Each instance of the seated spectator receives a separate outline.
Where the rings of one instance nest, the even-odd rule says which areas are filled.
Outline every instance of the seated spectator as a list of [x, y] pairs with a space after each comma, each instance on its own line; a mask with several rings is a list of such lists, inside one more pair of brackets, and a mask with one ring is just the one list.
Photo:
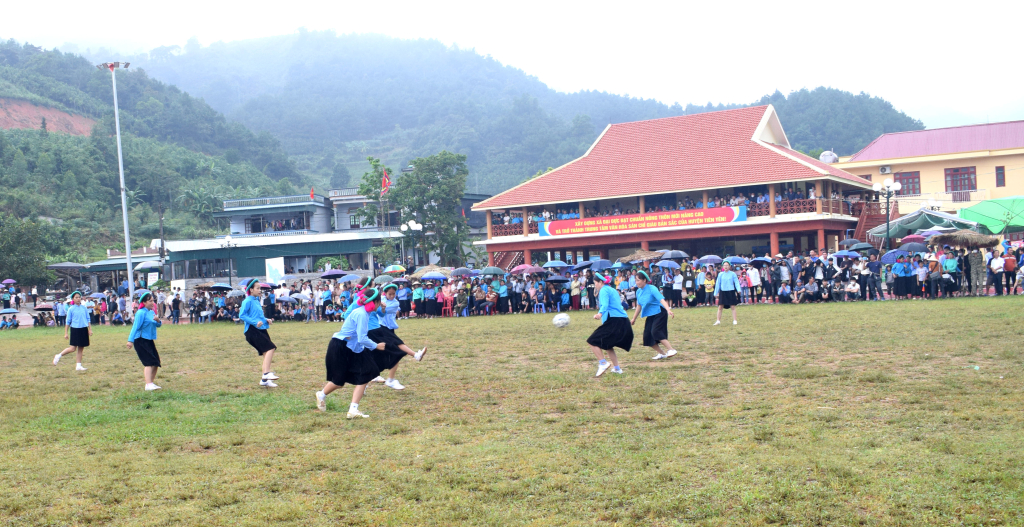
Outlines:
[[845, 288], [846, 296], [847, 301], [854, 301], [859, 299], [861, 292], [859, 284], [856, 280], [850, 280], [847, 284]]
[[0, 319], [0, 330], [10, 329], [10, 324], [6, 316], [3, 316], [1, 321]]
[[809, 303], [819, 301], [821, 298], [818, 285], [813, 277], [809, 279], [807, 284], [800, 287], [797, 291], [798, 303]]
[[778, 293], [779, 302], [785, 304], [792, 303], [792, 290], [788, 283], [789, 282], [783, 282], [779, 288]]
[[571, 298], [567, 289], [563, 287], [561, 293], [560, 300], [561, 305], [560, 309], [563, 311], [568, 311], [570, 307], [571, 303]]
[[111, 325], [118, 326], [124, 325], [124, 320], [120, 312], [114, 312], [114, 313], [111, 319]]

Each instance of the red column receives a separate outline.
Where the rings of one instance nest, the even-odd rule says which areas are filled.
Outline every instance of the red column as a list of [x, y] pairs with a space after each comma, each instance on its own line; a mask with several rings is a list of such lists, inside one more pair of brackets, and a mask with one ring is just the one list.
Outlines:
[[607, 259], [608, 257], [608, 250], [607, 248], [603, 248], [599, 250], [600, 252], [600, 257], [603, 259]]
[[780, 253], [779, 244], [779, 233], [773, 230], [770, 234], [771, 257]]
[[819, 252], [826, 249], [826, 240], [825, 233], [824, 229], [818, 229], [817, 233], [818, 239], [818, 250]]
[[524, 263], [528, 265], [532, 265], [532, 250], [528, 249], [524, 249]]
[[493, 266], [495, 265], [495, 261], [494, 252], [490, 251], [488, 251], [488, 264], [489, 266]]
[[649, 242], [647, 241], [642, 241], [641, 244], [641, 249], [647, 251], [645, 250], [649, 250]]

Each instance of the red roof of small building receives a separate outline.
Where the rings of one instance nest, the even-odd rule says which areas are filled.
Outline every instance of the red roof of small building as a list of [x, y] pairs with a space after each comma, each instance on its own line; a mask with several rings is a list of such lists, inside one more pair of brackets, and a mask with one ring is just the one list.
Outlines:
[[884, 134], [851, 157], [848, 162], [901, 158], [1004, 149], [1024, 147], [1024, 121], [1006, 122]]
[[804, 180], [823, 179], [829, 176], [867, 188], [869, 184], [864, 179], [784, 147], [756, 140], [754, 136], [767, 112], [775, 113], [769, 105], [610, 125], [585, 155], [551, 172], [537, 177], [475, 205], [475, 210], [595, 200], [635, 195], [668, 193]]

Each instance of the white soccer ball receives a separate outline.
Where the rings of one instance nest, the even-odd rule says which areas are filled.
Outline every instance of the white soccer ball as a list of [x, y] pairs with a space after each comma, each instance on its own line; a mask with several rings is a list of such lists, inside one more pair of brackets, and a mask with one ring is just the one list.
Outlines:
[[568, 314], [564, 313], [560, 313], [553, 318], [552, 322], [556, 327], [563, 328], [568, 326], [570, 322], [570, 318]]

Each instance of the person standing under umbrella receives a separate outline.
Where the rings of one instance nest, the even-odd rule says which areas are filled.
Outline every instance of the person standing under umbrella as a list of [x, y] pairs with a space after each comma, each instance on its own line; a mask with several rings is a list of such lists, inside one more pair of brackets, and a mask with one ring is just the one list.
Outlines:
[[273, 381], [279, 379], [271, 369], [272, 361], [276, 346], [270, 339], [267, 329], [271, 322], [266, 317], [258, 299], [261, 292], [260, 281], [254, 278], [244, 285], [247, 295], [243, 303], [238, 317], [244, 324], [244, 333], [246, 340], [257, 352], [259, 356], [263, 357], [262, 364], [262, 376], [259, 386], [273, 388], [278, 386]]
[[152, 391], [162, 389], [154, 383], [157, 373], [161, 365], [160, 358], [154, 342], [158, 338], [156, 329], [163, 324], [155, 314], [156, 306], [152, 293], [147, 292], [142, 294], [140, 301], [144, 306], [136, 313], [134, 323], [127, 342], [127, 349], [134, 348], [144, 368], [145, 391]]
[[674, 356], [677, 352], [668, 340], [667, 318], [674, 318], [674, 314], [663, 296], [656, 287], [650, 284], [649, 275], [646, 271], [640, 270], [636, 276], [636, 307], [630, 324], [635, 325], [636, 319], [640, 316], [646, 317], [643, 335], [643, 345], [653, 348], [657, 353], [651, 360], [659, 360]]
[[722, 267], [722, 271], [717, 278], [712, 278], [714, 285], [713, 295], [718, 298], [718, 308], [715, 326], [720, 325], [720, 321], [723, 309], [727, 308], [731, 309], [734, 325], [738, 324], [736, 313], [736, 306], [739, 302], [737, 296], [741, 286], [737, 276], [731, 269], [729, 262], [723, 262]]
[[76, 371], [85, 371], [86, 369], [83, 365], [83, 359], [84, 349], [90, 345], [90, 338], [93, 333], [91, 326], [90, 310], [82, 304], [82, 294], [79, 290], [71, 294], [71, 304], [67, 311], [64, 339], [69, 340], [69, 347], [56, 355], [53, 360], [54, 367], [58, 364], [62, 356], [72, 352], [76, 352]]
[[611, 277], [606, 277], [598, 273], [594, 273], [593, 278], [596, 291], [598, 312], [593, 317], [602, 321], [602, 325], [597, 328], [587, 340], [595, 356], [599, 361], [596, 377], [602, 376], [611, 366], [613, 373], [622, 374], [614, 348], [619, 347], [626, 351], [630, 351], [633, 339], [633, 332], [626, 313], [622, 308], [620, 297], [613, 287], [608, 287], [611, 283]]

